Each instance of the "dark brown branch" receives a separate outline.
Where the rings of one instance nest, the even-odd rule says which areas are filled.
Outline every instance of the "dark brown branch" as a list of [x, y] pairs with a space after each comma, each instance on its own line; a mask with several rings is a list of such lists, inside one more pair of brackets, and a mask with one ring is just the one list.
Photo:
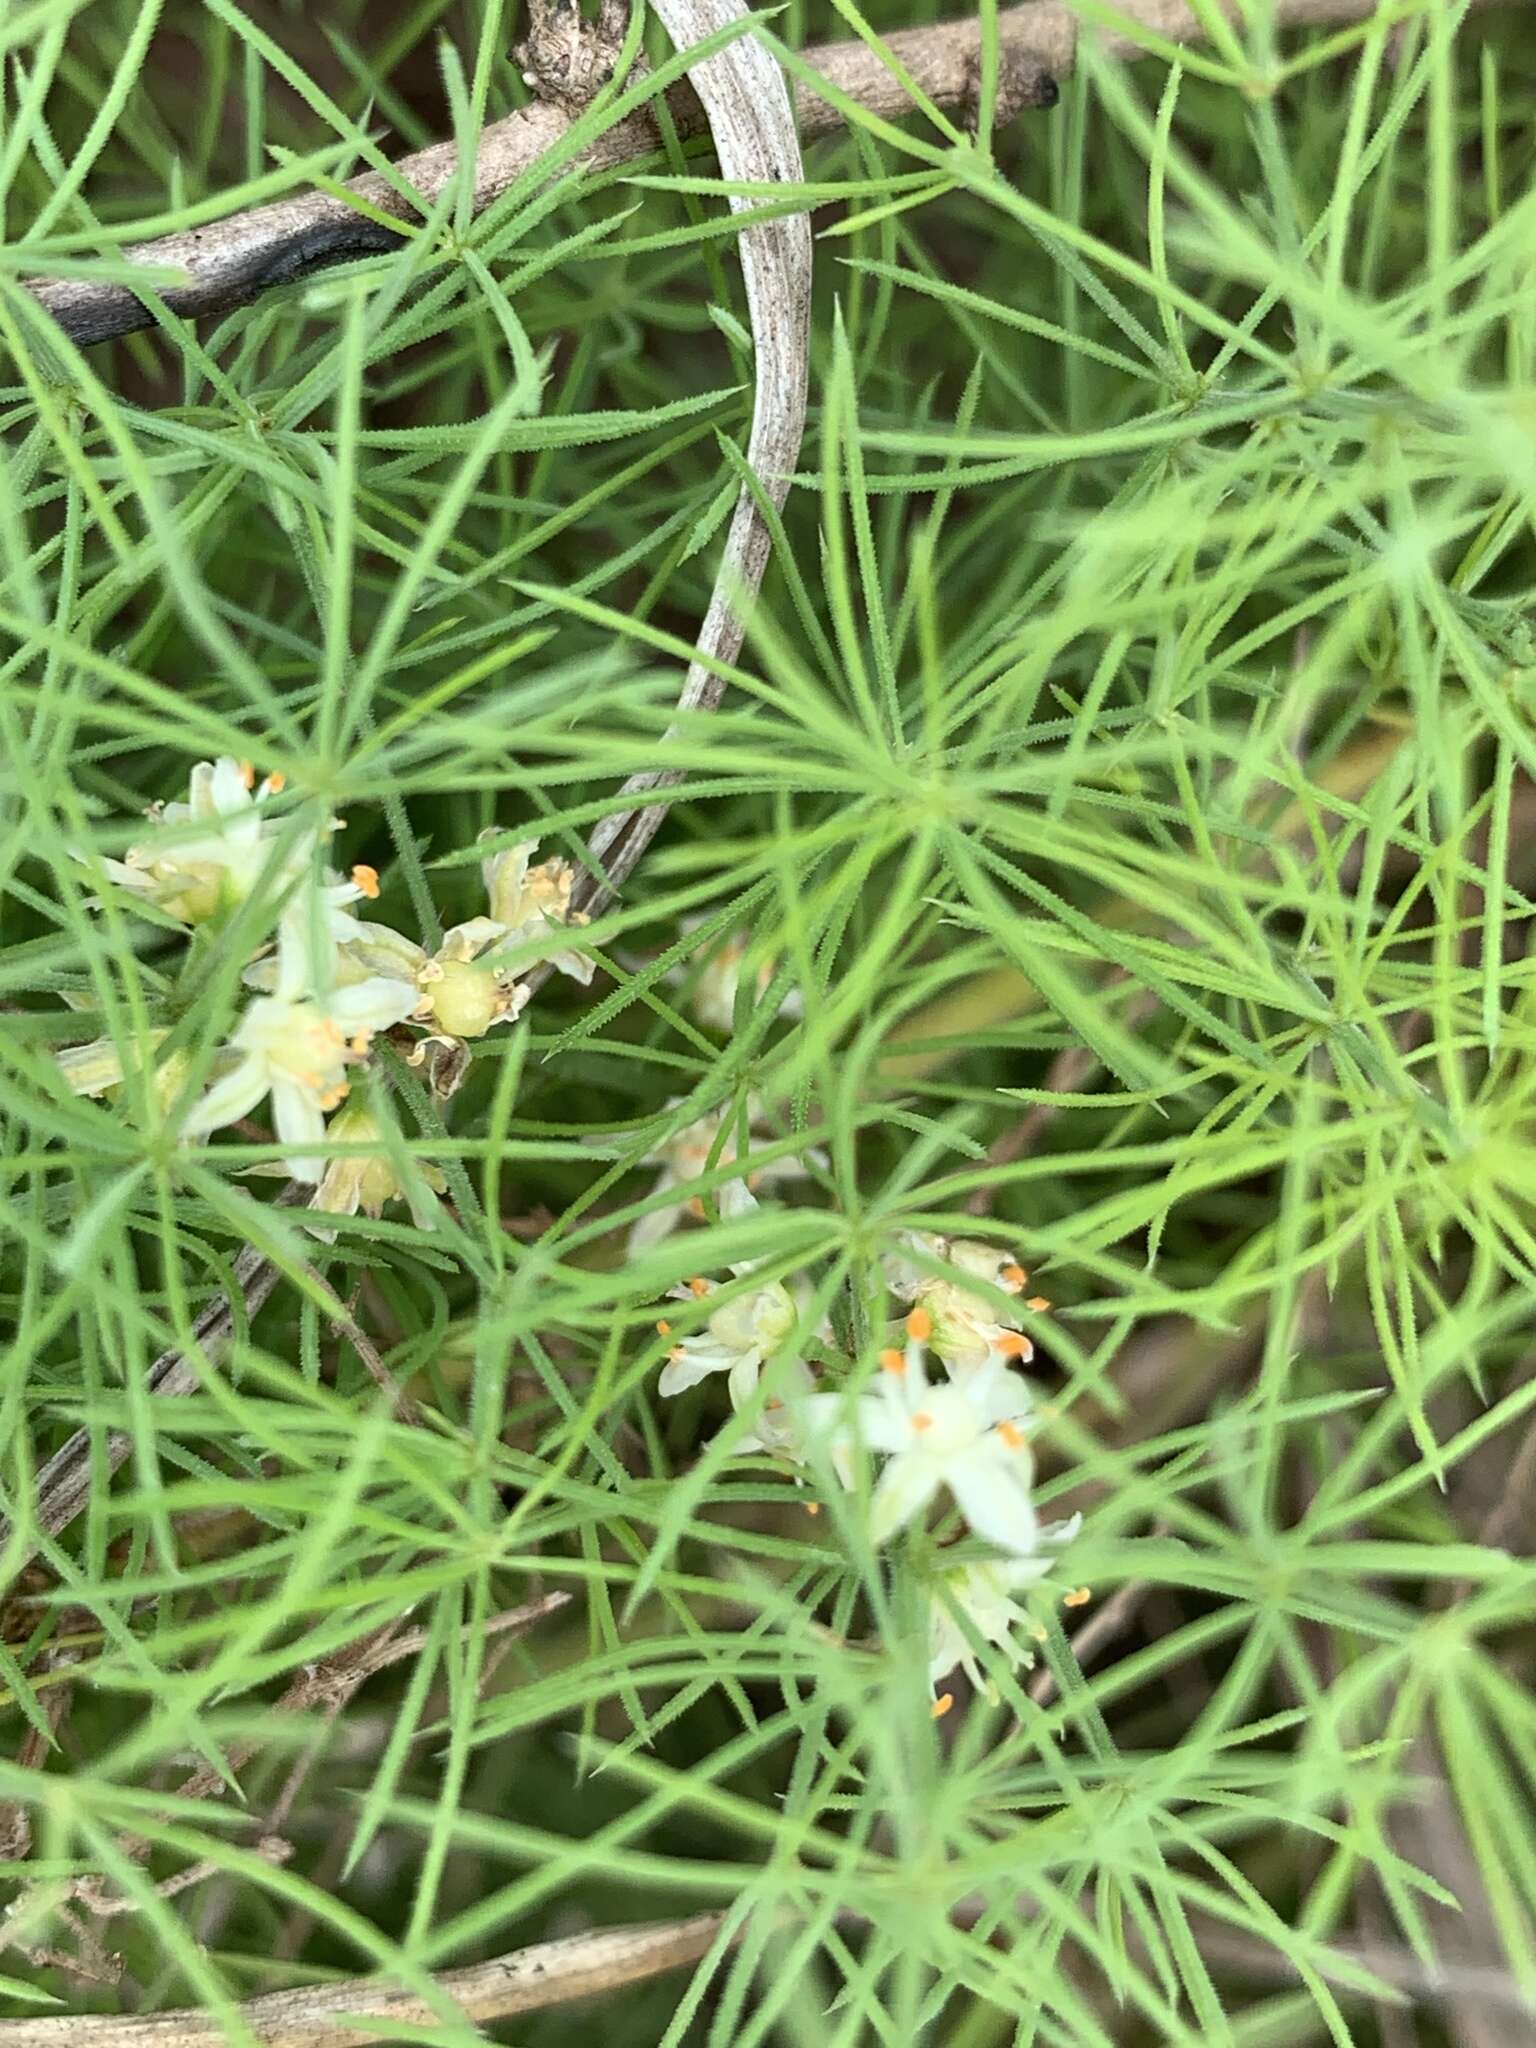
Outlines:
[[[162, 291], [163, 303], [185, 318], [221, 314], [340, 261], [375, 253], [393, 243], [391, 229], [328, 194], [312, 192], [124, 250], [131, 261], [186, 273], [190, 282]], [[1000, 119], [1051, 101], [1050, 84], [1072, 71], [1081, 26], [1070, 8], [1054, 0], [1031, 0], [1001, 13]], [[980, 23], [973, 18], [892, 34], [886, 44], [935, 105], [950, 111], [975, 107], [979, 71]], [[486, 127], [474, 164], [474, 208], [483, 209], [561, 142], [572, 122], [567, 112], [541, 102]], [[33, 293], [77, 344], [95, 343], [151, 325], [154, 317], [136, 294], [119, 285], [72, 278], [36, 282]], [[905, 88], [862, 40], [812, 46], [805, 59], [833, 89], [888, 120], [912, 111]], [[578, 171], [604, 171], [657, 149], [652, 118], [638, 113], [605, 132], [573, 162]], [[1200, 40], [1201, 26], [1185, 0], [1122, 0], [1122, 11], [1148, 34], [1180, 42]], [[1364, 20], [1376, 12], [1376, 0], [1272, 0], [1279, 27], [1335, 26]], [[397, 169], [429, 207], [459, 170], [455, 145], [443, 142], [401, 159]], [[845, 117], [831, 101], [803, 85], [794, 94], [801, 136], [807, 139], [839, 129]], [[410, 210], [398, 192], [375, 173], [354, 180], [350, 189], [375, 210], [400, 218]], [[685, 136], [705, 133], [704, 111], [690, 88], [678, 87], [668, 99], [672, 116]], [[1143, 46], [1133, 35], [1103, 34], [1099, 46], [1111, 56], [1134, 56]]]

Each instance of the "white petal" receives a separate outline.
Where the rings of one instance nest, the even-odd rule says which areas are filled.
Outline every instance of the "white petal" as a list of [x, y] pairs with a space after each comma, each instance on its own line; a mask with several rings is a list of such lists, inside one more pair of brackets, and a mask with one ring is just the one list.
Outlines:
[[1032, 1558], [1036, 1552], [1038, 1524], [1029, 1491], [1032, 1463], [1025, 1452], [1008, 1452], [987, 1443], [965, 1458], [952, 1461], [946, 1476], [950, 1489], [975, 1534], [1020, 1558]]
[[548, 956], [553, 967], [584, 986], [590, 985], [595, 971], [595, 963], [586, 956], [568, 951], [561, 951]]
[[[361, 1161], [354, 1159], [333, 1160], [327, 1166], [310, 1206], [330, 1214], [351, 1216], [356, 1214], [360, 1204], [362, 1184]], [[335, 1233], [326, 1233], [327, 1241], [334, 1241]]]
[[208, 811], [199, 811], [199, 801], [205, 802], [212, 814], [221, 815], [240, 812], [250, 805], [251, 799], [240, 764], [233, 757], [223, 756], [217, 760], [206, 780], [200, 785], [194, 784], [192, 803], [194, 815], [208, 815]]
[[991, 1426], [999, 1422], [1029, 1417], [1033, 1411], [1033, 1396], [1028, 1383], [1019, 1375], [1007, 1369], [995, 1355], [981, 1366], [953, 1375], [957, 1383], [963, 1384], [967, 1398], [971, 1401], [985, 1426]]
[[904, 1453], [910, 1446], [912, 1438], [911, 1422], [889, 1401], [870, 1396], [861, 1412], [861, 1438], [867, 1449], [890, 1454]]
[[724, 1184], [715, 1192], [715, 1202], [722, 1220], [731, 1220], [748, 1214], [760, 1207], [745, 1180], [735, 1179]]
[[277, 974], [275, 992], [280, 999], [291, 1002], [311, 996], [313, 976], [308, 924], [290, 911], [279, 920], [277, 948]]
[[420, 992], [414, 984], [384, 976], [372, 976], [364, 981], [333, 991], [325, 1007], [336, 1023], [349, 1032], [385, 1029], [409, 1016], [420, 1000]]
[[177, 813], [181, 812], [187, 822], [207, 820], [217, 814], [218, 807], [215, 794], [216, 778], [220, 769], [234, 770], [238, 783], [238, 767], [231, 757], [221, 757], [217, 764], [205, 761], [194, 764], [189, 776], [189, 800], [185, 807], [174, 804], [166, 806], [164, 815], [167, 822], [178, 822]]
[[741, 1354], [731, 1366], [728, 1385], [732, 1407], [738, 1411], [751, 1404], [756, 1394], [762, 1362], [762, 1352], [752, 1349]]
[[1040, 1544], [1059, 1549], [1066, 1546], [1080, 1534], [1084, 1519], [1080, 1512], [1062, 1521], [1042, 1526], [1038, 1532]]
[[121, 887], [141, 893], [152, 890], [154, 885], [153, 877], [140, 867], [108, 857], [97, 857], [101, 867], [112, 881]]
[[359, 936], [346, 942], [346, 954], [369, 973], [404, 980], [413, 980], [427, 961], [428, 956], [424, 948], [404, 934], [379, 922], [359, 920]]
[[271, 1087], [274, 1121], [278, 1137], [283, 1144], [295, 1149], [284, 1161], [292, 1178], [317, 1184], [322, 1177], [325, 1162], [318, 1149], [300, 1156], [297, 1148], [322, 1148], [324, 1143], [325, 1119], [313, 1092], [275, 1075]]
[[[654, 1208], [638, 1219], [632, 1227], [627, 1242], [628, 1251], [631, 1255], [644, 1251], [672, 1234], [678, 1222], [685, 1213], [685, 1203], [673, 1203]], [[676, 1177], [669, 1171], [663, 1171], [652, 1193], [661, 1194], [676, 1185]]]
[[264, 1062], [248, 1057], [211, 1085], [200, 1101], [191, 1107], [182, 1122], [182, 1134], [190, 1138], [230, 1124], [249, 1114], [268, 1092], [268, 1071]]
[[483, 860], [482, 873], [492, 915], [504, 924], [509, 921], [502, 913], [517, 907], [522, 891], [530, 858], [537, 848], [537, 840], [515, 844]]
[[886, 1466], [876, 1487], [871, 1508], [870, 1536], [872, 1543], [878, 1547], [923, 1509], [937, 1489], [941, 1478], [933, 1461], [921, 1455], [909, 1454], [893, 1458]]
[[74, 1094], [93, 1096], [123, 1081], [124, 1071], [121, 1055], [113, 1040], [102, 1038], [87, 1044], [60, 1049], [54, 1057]]
[[677, 1355], [670, 1358], [659, 1379], [658, 1390], [666, 1398], [682, 1393], [716, 1372], [729, 1370], [734, 1363], [733, 1355], [705, 1341], [687, 1340], [675, 1348]]
[[473, 960], [488, 947], [505, 936], [505, 926], [493, 919], [481, 916], [473, 918], [453, 927], [446, 932], [437, 957], [456, 962]]

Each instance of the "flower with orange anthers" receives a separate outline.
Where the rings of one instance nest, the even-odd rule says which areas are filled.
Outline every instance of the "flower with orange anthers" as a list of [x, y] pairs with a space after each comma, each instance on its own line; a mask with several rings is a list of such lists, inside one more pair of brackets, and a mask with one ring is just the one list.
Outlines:
[[449, 929], [433, 953], [395, 928], [373, 921], [352, 920], [356, 930], [338, 947], [338, 980], [383, 976], [410, 984], [414, 991], [409, 1018], [447, 1039], [475, 1040], [499, 1024], [513, 1021], [529, 999], [527, 987], [504, 978], [485, 956], [503, 935], [502, 927], [490, 918], [475, 917]]
[[[660, 1163], [662, 1169], [652, 1193], [658, 1196], [738, 1160], [735, 1133], [740, 1123], [735, 1112], [727, 1111], [706, 1116], [676, 1132], [644, 1155], [643, 1163]], [[725, 1181], [713, 1197], [722, 1216], [741, 1215], [754, 1207], [753, 1191], [769, 1184], [807, 1177], [811, 1167], [826, 1165], [826, 1154], [809, 1146], [799, 1155], [782, 1157], [751, 1166], [744, 1176]], [[704, 1217], [702, 1200], [697, 1196], [651, 1208], [632, 1226], [627, 1246], [632, 1255], [670, 1236], [684, 1216]], [[760, 1106], [750, 1098], [745, 1109], [748, 1126], [760, 1121]], [[684, 1098], [678, 1097], [667, 1104], [670, 1111]]]
[[[338, 975], [342, 983], [374, 973], [413, 982], [418, 993], [410, 1017], [441, 1041], [472, 1040], [518, 1017], [531, 991], [522, 977], [534, 962], [526, 959], [513, 967], [506, 957], [511, 950], [560, 927], [568, 918], [571, 883], [568, 863], [554, 861], [529, 869], [532, 841], [484, 863], [492, 915], [473, 917], [447, 930], [434, 952], [386, 924], [332, 915], [338, 941]], [[592, 964], [581, 956], [561, 949], [544, 956], [582, 982], [591, 981]]]
[[313, 931], [300, 919], [289, 915], [280, 927], [272, 992], [250, 1001], [227, 1047], [234, 1060], [182, 1122], [183, 1135], [192, 1138], [239, 1120], [270, 1094], [277, 1135], [290, 1151], [284, 1162], [292, 1178], [316, 1184], [322, 1179], [326, 1114], [341, 1104], [348, 1091], [347, 1071], [366, 1056], [372, 1034], [405, 1019], [417, 997], [413, 984], [378, 975], [319, 993], [315, 987]]
[[995, 1700], [996, 1692], [981, 1669], [972, 1635], [1002, 1651], [1010, 1668], [1031, 1668], [1035, 1657], [1017, 1639], [1016, 1631], [1030, 1628], [1030, 1616], [1013, 1595], [1043, 1580], [1053, 1568], [1056, 1555], [1080, 1533], [1081, 1517], [1077, 1516], [1036, 1529], [1037, 1554], [976, 1561], [942, 1574], [929, 1600], [929, 1668], [931, 1685], [936, 1694], [941, 1681], [959, 1665], [979, 1691]]
[[1040, 1530], [1031, 1497], [1034, 1463], [1027, 1433], [1033, 1414], [1033, 1397], [1021, 1376], [991, 1362], [959, 1379], [930, 1384], [924, 1364], [921, 1339], [913, 1338], [904, 1349], [889, 1349], [881, 1354], [881, 1383], [875, 1391], [859, 1397], [844, 1436], [888, 1457], [874, 1489], [870, 1535], [878, 1546], [921, 1513], [941, 1490], [949, 1493], [975, 1533], [1011, 1556], [1033, 1558]]
[[[492, 955], [523, 955], [514, 972], [524, 973], [539, 960], [546, 959], [560, 971], [586, 985], [592, 981], [594, 962], [580, 953], [548, 942], [558, 934], [584, 925], [588, 918], [571, 908], [575, 871], [571, 862], [557, 857], [530, 866], [531, 856], [537, 851], [538, 841], [521, 842], [483, 859], [482, 868], [491, 919], [503, 928]], [[530, 944], [539, 947], [536, 953], [528, 954]]]
[[[995, 1297], [932, 1269], [937, 1263], [1001, 1295], [1022, 1298], [1029, 1276], [1010, 1254], [982, 1242], [913, 1232], [905, 1234], [903, 1252], [886, 1257], [887, 1280], [897, 1295], [925, 1312], [931, 1326], [927, 1341], [952, 1375], [960, 1376], [999, 1359], [1028, 1364], [1034, 1346]], [[1024, 1305], [1037, 1312], [1049, 1305], [1039, 1296], [1027, 1298]]]
[[202, 925], [232, 910], [249, 897], [265, 874], [275, 887], [301, 872], [311, 856], [312, 837], [298, 832], [278, 861], [279, 825], [265, 809], [265, 801], [283, 788], [283, 776], [274, 773], [256, 786], [252, 765], [227, 757], [197, 763], [191, 770], [188, 801], [153, 805], [150, 811], [151, 832], [144, 840], [129, 847], [123, 860], [101, 859], [101, 866], [116, 885], [185, 925]]
[[[771, 1282], [727, 1298], [709, 1317], [704, 1329], [672, 1346], [657, 1389], [664, 1397], [679, 1394], [713, 1374], [726, 1372], [732, 1407], [738, 1410], [751, 1403], [763, 1364], [782, 1350], [801, 1320], [801, 1302], [783, 1283]], [[702, 1277], [673, 1292], [680, 1298], [706, 1299], [718, 1290]]]
[[814, 1395], [816, 1382], [809, 1366], [799, 1357], [781, 1357], [773, 1362], [769, 1372], [767, 1395], [752, 1429], [732, 1447], [739, 1456], [761, 1452], [798, 1466], [806, 1463], [805, 1401]]

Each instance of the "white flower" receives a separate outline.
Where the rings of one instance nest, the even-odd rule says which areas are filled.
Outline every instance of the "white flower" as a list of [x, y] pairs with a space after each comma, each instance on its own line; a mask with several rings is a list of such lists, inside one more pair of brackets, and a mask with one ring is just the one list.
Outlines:
[[[403, 1182], [392, 1160], [383, 1149], [384, 1133], [374, 1115], [366, 1107], [352, 1104], [335, 1117], [327, 1132], [327, 1145], [376, 1143], [381, 1148], [372, 1156], [359, 1153], [329, 1159], [310, 1206], [334, 1215], [356, 1215], [360, 1209], [369, 1217], [379, 1217], [387, 1203], [405, 1198], [418, 1228], [432, 1229], [437, 1219], [429, 1198], [424, 1200], [419, 1190]], [[443, 1192], [447, 1183], [436, 1169], [424, 1164], [417, 1166], [422, 1181], [435, 1192]]]
[[969, 1622], [973, 1634], [1005, 1653], [1010, 1669], [1034, 1664], [1033, 1653], [1018, 1643], [1016, 1630], [1036, 1634], [1027, 1610], [1012, 1596], [1049, 1575], [1056, 1554], [1076, 1537], [1081, 1527], [1081, 1516], [1038, 1529], [1038, 1555], [973, 1562], [942, 1575], [931, 1596], [929, 1614], [929, 1675], [935, 1693], [941, 1680], [959, 1665], [977, 1690], [995, 1699], [997, 1691], [986, 1678], [960, 1617]]
[[[645, 1154], [641, 1163], [662, 1165], [652, 1193], [659, 1195], [736, 1161], [735, 1131], [739, 1125], [735, 1112], [721, 1111], [691, 1123]], [[753, 1207], [752, 1192], [771, 1183], [806, 1178], [811, 1167], [826, 1165], [825, 1153], [809, 1147], [800, 1155], [782, 1157], [753, 1167], [742, 1177], [726, 1182], [715, 1194], [721, 1216], [738, 1215]], [[670, 1236], [683, 1216], [704, 1217], [703, 1200], [697, 1196], [648, 1210], [631, 1228], [627, 1246], [631, 1254], [642, 1251]], [[759, 1121], [759, 1106], [749, 1099], [746, 1111], [749, 1124]], [[665, 1105], [669, 1111], [682, 1100], [679, 1096]]]
[[[521, 978], [535, 962], [527, 957], [512, 968], [504, 957], [562, 926], [583, 921], [569, 908], [574, 873], [564, 860], [528, 866], [537, 842], [526, 842], [482, 863], [492, 914], [475, 916], [449, 929], [434, 953], [391, 926], [350, 917], [342, 906], [347, 898], [347, 884], [332, 891], [331, 927], [338, 944], [337, 978], [343, 985], [376, 974], [413, 983], [418, 995], [410, 1017], [443, 1042], [478, 1039], [496, 1026], [517, 1019], [532, 993]], [[592, 963], [579, 954], [561, 950], [546, 954], [554, 965], [586, 984], [592, 979]], [[372, 870], [353, 870], [374, 880], [362, 893], [377, 894], [377, 879]]]
[[[717, 1372], [727, 1372], [731, 1404], [737, 1411], [749, 1404], [756, 1390], [763, 1363], [780, 1351], [800, 1321], [801, 1305], [789, 1288], [776, 1281], [731, 1297], [710, 1315], [703, 1331], [683, 1339], [671, 1348], [657, 1388], [663, 1396], [675, 1396]], [[701, 1278], [674, 1292], [681, 1298], [706, 1296], [714, 1290]]]
[[[1039, 1530], [1031, 1495], [1034, 1465], [1026, 1431], [1034, 1410], [1030, 1390], [1020, 1377], [994, 1362], [953, 1381], [929, 1384], [918, 1343], [882, 1353], [882, 1385], [856, 1402], [851, 1439], [888, 1456], [875, 1488], [871, 1511], [870, 1538], [878, 1547], [921, 1512], [941, 1490], [948, 1491], [976, 1534], [1014, 1557], [1031, 1558], [1036, 1554]], [[843, 1397], [817, 1397], [833, 1399], [846, 1416], [839, 1434], [850, 1440]]]
[[[323, 882], [311, 880], [301, 896], [293, 897], [284, 910], [284, 921], [306, 920], [310, 943], [318, 956], [323, 951], [328, 977], [341, 987], [366, 979], [372, 971], [403, 981], [408, 976], [397, 968], [393, 955], [375, 968], [363, 964], [358, 955], [372, 933], [383, 933], [391, 939], [400, 939], [386, 927], [368, 924], [352, 914], [351, 906], [361, 899], [376, 899], [380, 889], [378, 872], [368, 864], [356, 863], [347, 880], [329, 869]], [[242, 980], [247, 987], [269, 994], [275, 989], [279, 970], [276, 946], [267, 949], [243, 971]]]
[[322, 1178], [325, 1117], [348, 1093], [347, 1069], [365, 1057], [372, 1033], [404, 1020], [418, 998], [414, 985], [379, 975], [320, 994], [311, 989], [309, 930], [292, 914], [280, 926], [274, 992], [251, 1000], [230, 1040], [235, 1063], [214, 1083], [184, 1121], [184, 1135], [197, 1136], [240, 1119], [270, 1093], [277, 1134], [291, 1152], [284, 1162], [292, 1178], [317, 1184]]
[[[236, 907], [250, 895], [270, 863], [279, 826], [262, 811], [263, 800], [282, 789], [283, 778], [275, 773], [255, 788], [251, 765], [226, 756], [214, 762], [199, 762], [191, 771], [188, 802], [157, 805], [151, 808], [152, 835], [129, 849], [123, 860], [105, 859], [101, 864], [112, 880], [184, 924], [197, 926]], [[298, 874], [310, 855], [307, 837], [298, 834], [275, 880]]]
[[340, 981], [380, 976], [409, 983], [415, 992], [409, 1017], [450, 1039], [476, 1039], [497, 1025], [515, 1020], [530, 997], [527, 987], [502, 975], [484, 956], [505, 935], [503, 926], [491, 919], [478, 916], [448, 930], [436, 951], [431, 953], [404, 934], [379, 922], [352, 920], [357, 932], [340, 944]]
[[[1033, 1356], [1033, 1345], [1016, 1324], [1007, 1320], [985, 1296], [918, 1263], [908, 1254], [916, 1252], [1006, 1294], [1020, 1296], [1028, 1283], [1027, 1273], [1011, 1255], [981, 1241], [955, 1239], [915, 1232], [904, 1236], [907, 1254], [891, 1254], [885, 1261], [888, 1280], [895, 1294], [913, 1304], [915, 1315], [907, 1320], [910, 1333], [925, 1340], [955, 1377], [1007, 1357], [1026, 1364]], [[1048, 1306], [1043, 1297], [1031, 1297], [1026, 1306], [1038, 1311]]]
[[[539, 842], [522, 842], [488, 857], [481, 863], [491, 919], [502, 927], [503, 935], [495, 950], [502, 954], [524, 949], [531, 941], [546, 940], [555, 931], [588, 923], [587, 917], [571, 908], [575, 871], [570, 862], [556, 857], [532, 867], [528, 863]], [[591, 959], [565, 948], [542, 951], [538, 956], [584, 985], [591, 983], [594, 969]], [[535, 960], [527, 957], [516, 971], [525, 973]]]
[[[743, 969], [750, 946], [750, 934], [740, 933], [728, 937], [712, 948], [692, 987], [691, 1004], [695, 1016], [705, 1027], [726, 1035], [733, 1031], [737, 998]], [[772, 954], [762, 956], [752, 978], [757, 1000], [765, 995], [778, 965]], [[789, 990], [779, 1005], [777, 1015], [799, 1016], [802, 1006], [799, 990]], [[667, 978], [675, 983], [687, 979], [691, 970], [684, 964], [671, 970]]]
[[794, 1357], [775, 1362], [770, 1383], [776, 1390], [768, 1395], [751, 1431], [736, 1442], [733, 1448], [740, 1456], [759, 1452], [797, 1464], [807, 1463], [809, 1447], [805, 1427], [805, 1401], [814, 1394], [815, 1378], [805, 1360]]

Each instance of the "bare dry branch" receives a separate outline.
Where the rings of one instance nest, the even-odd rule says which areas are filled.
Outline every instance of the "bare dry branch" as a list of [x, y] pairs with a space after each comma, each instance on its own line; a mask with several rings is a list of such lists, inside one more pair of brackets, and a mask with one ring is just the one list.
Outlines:
[[[679, 1921], [614, 1928], [542, 1943], [437, 1976], [439, 1991], [473, 2022], [491, 2021], [618, 1989], [702, 1958], [720, 1934], [725, 1915], [712, 1911]], [[382, 1978], [365, 1978], [274, 1993], [245, 2003], [238, 2010], [248, 2035], [275, 2048], [346, 2048], [400, 2038], [400, 2028], [429, 2026], [440, 2019], [442, 2008], [429, 2006], [418, 1994]], [[181, 2010], [154, 2015], [54, 2017], [0, 2023], [0, 2048], [208, 2048], [229, 2038], [220, 2019], [201, 2010]]]
[[[804, 213], [752, 221], [737, 241], [753, 334], [755, 389], [747, 462], [763, 493], [776, 509], [782, 508], [799, 458], [809, 398], [812, 241], [809, 217]], [[793, 186], [805, 176], [788, 87], [780, 66], [756, 39], [746, 35], [689, 71], [706, 112], [721, 173], [733, 182]], [[761, 585], [771, 547], [770, 531], [750, 489], [740, 488], [705, 615], [678, 702], [678, 714], [714, 710], [725, 692], [721, 668], [735, 660], [744, 639], [744, 609]], [[590, 837], [591, 856], [607, 879], [599, 886], [585, 880], [577, 893], [583, 911], [597, 912], [619, 891], [667, 814], [667, 802], [642, 802], [604, 817]], [[682, 51], [748, 13], [743, 0], [653, 0], [668, 33]], [[629, 776], [620, 794], [644, 799], [681, 781], [680, 770], [646, 771]], [[732, 211], [742, 212], [750, 203], [733, 198]]]
[[[284, 200], [191, 230], [127, 248], [130, 261], [185, 273], [189, 281], [160, 294], [168, 308], [187, 318], [223, 313], [338, 262], [377, 252], [394, 240], [388, 227], [324, 192]], [[1042, 83], [1071, 73], [1083, 28], [1071, 8], [1057, 0], [1028, 0], [999, 15], [1002, 85], [999, 113], [1004, 119], [1029, 104], [1048, 104], [1052, 94]], [[894, 33], [885, 41], [922, 90], [942, 109], [968, 109], [976, 102], [981, 24], [972, 18]], [[540, 102], [486, 127], [473, 166], [475, 209], [483, 209], [562, 142], [572, 119], [562, 108]], [[94, 343], [152, 325], [155, 318], [140, 296], [120, 285], [72, 278], [41, 281], [32, 286], [37, 298], [77, 343]], [[912, 111], [901, 82], [862, 40], [814, 46], [804, 56], [828, 86], [888, 120]], [[1147, 35], [1183, 43], [1201, 40], [1201, 22], [1184, 0], [1122, 0], [1122, 12], [1139, 33], [1098, 33], [1099, 47], [1110, 56], [1136, 56]], [[604, 171], [657, 149], [653, 119], [641, 112], [609, 129], [574, 161], [575, 172]], [[1327, 27], [1367, 20], [1376, 10], [1376, 0], [1272, 0], [1278, 27]], [[456, 147], [442, 143], [400, 159], [398, 169], [428, 208], [460, 170]], [[833, 100], [802, 84], [794, 95], [801, 137], [809, 139], [838, 129], [845, 118]], [[402, 218], [409, 208], [394, 187], [372, 172], [356, 179], [350, 188], [375, 211]], [[697, 96], [684, 86], [668, 97], [671, 115], [684, 135], [701, 135], [708, 124]]]

